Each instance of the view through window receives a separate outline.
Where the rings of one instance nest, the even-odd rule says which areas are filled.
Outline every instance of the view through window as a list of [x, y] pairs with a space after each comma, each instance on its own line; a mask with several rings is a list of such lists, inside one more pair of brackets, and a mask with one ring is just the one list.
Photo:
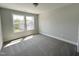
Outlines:
[[24, 31], [25, 27], [24, 26], [24, 16], [18, 15], [13, 15], [13, 22], [14, 28], [14, 32], [19, 32]]
[[13, 24], [14, 28], [13, 26], [14, 32], [21, 32], [25, 30], [26, 29], [28, 30], [26, 31], [30, 30], [34, 30], [34, 16], [26, 16], [26, 20], [25, 17], [22, 15], [17, 15], [13, 14]]
[[26, 18], [27, 30], [33, 30], [34, 28], [34, 17], [32, 16], [26, 16]]

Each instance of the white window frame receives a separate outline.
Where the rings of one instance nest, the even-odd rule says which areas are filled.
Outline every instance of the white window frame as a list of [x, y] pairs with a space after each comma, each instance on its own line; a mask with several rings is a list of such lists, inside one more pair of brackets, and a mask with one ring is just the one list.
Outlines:
[[[35, 28], [35, 17], [30, 15], [31, 16], [26, 15], [25, 17], [25, 15], [13, 14], [12, 13], [13, 25], [13, 32], [15, 33], [19, 33], [17, 32], [15, 32], [15, 27], [14, 22], [13, 15], [23, 16], [24, 18], [24, 30], [22, 31], [18, 31], [21, 32], [34, 30]], [[33, 17], [34, 18], [33, 21], [34, 22], [33, 29], [29, 30], [27, 28], [27, 22], [26, 17]]]

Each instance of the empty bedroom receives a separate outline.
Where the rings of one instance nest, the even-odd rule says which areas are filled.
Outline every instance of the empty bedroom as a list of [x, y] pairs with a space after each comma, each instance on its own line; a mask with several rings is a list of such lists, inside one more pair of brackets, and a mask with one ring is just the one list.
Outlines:
[[0, 56], [78, 56], [79, 54], [79, 44], [78, 46], [79, 40], [78, 41], [79, 32], [79, 3], [0, 3]]

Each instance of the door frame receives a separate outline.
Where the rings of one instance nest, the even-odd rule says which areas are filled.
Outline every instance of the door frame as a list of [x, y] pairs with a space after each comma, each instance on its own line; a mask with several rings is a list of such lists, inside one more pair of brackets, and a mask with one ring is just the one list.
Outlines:
[[1, 15], [0, 18], [0, 51], [1, 51], [3, 44], [2, 32], [1, 23]]

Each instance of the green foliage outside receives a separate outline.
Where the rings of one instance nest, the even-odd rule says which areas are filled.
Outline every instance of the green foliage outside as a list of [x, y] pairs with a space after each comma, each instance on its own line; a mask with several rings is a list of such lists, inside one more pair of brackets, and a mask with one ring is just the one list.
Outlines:
[[15, 27], [14, 31], [16, 32], [20, 32], [20, 27], [19, 29], [20, 25], [20, 20], [17, 19], [13, 22], [15, 23]]

